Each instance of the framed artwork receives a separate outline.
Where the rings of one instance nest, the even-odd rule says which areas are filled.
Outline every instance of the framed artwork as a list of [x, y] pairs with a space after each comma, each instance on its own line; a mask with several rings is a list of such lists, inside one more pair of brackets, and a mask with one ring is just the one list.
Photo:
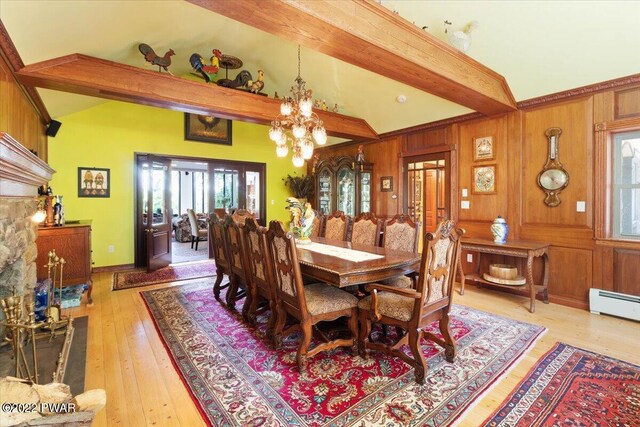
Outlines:
[[486, 136], [484, 137], [474, 138], [473, 143], [474, 157], [473, 155], [474, 161], [494, 160], [495, 156], [495, 143], [492, 136]]
[[391, 176], [384, 176], [386, 177], [381, 177], [381, 192], [389, 192], [393, 191], [393, 177]]
[[78, 167], [78, 197], [109, 198], [110, 196], [110, 169], [102, 168]]
[[496, 194], [496, 166], [494, 163], [493, 165], [475, 166], [472, 169], [472, 193], [477, 194]]
[[228, 145], [232, 145], [232, 121], [212, 116], [201, 115], [185, 113], [185, 140], [195, 141]]

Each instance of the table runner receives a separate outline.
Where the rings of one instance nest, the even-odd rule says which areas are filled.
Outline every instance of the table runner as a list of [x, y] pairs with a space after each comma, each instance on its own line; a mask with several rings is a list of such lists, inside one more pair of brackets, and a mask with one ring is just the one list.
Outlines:
[[313, 243], [302, 245], [298, 245], [298, 249], [303, 249], [319, 253], [330, 256], [346, 259], [355, 262], [360, 262], [383, 258], [384, 256], [356, 250], [312, 242]]

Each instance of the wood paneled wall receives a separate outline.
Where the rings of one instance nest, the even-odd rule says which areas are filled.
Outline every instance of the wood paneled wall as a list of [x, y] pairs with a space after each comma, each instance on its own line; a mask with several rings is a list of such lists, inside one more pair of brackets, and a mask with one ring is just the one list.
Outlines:
[[0, 131], [6, 132], [28, 149], [38, 152], [38, 157], [47, 162], [47, 144], [46, 127], [38, 112], [14, 77], [10, 66], [5, 60], [4, 56], [0, 54]]
[[[640, 296], [640, 242], [616, 241], [607, 236], [598, 239], [596, 213], [603, 210], [605, 202], [595, 195], [605, 190], [607, 180], [598, 178], [596, 167], [599, 161], [596, 140], [598, 122], [631, 123], [637, 118], [640, 129], [640, 87], [613, 88], [603, 84], [603, 89], [562, 97], [549, 96], [544, 102], [533, 102], [513, 113], [459, 122], [407, 133], [395, 132], [393, 138], [367, 143], [364, 147], [367, 160], [374, 163], [374, 178], [391, 175], [399, 185], [393, 193], [380, 193], [378, 185], [374, 186], [374, 205], [377, 214], [390, 215], [403, 209], [402, 157], [428, 152], [436, 147], [454, 146], [452, 153], [452, 215], [467, 232], [467, 236], [491, 238], [490, 225], [497, 215], [504, 216], [510, 227], [509, 238], [547, 242], [551, 244], [549, 292], [551, 301], [580, 308], [588, 308], [588, 288], [597, 287]], [[548, 159], [548, 144], [544, 130], [559, 126], [563, 131], [559, 141], [559, 158], [570, 175], [570, 183], [560, 195], [562, 203], [553, 209], [544, 204], [545, 193], [537, 186], [537, 176]], [[472, 194], [472, 166], [496, 164], [497, 179], [495, 195]], [[492, 135], [496, 151], [494, 160], [473, 161], [473, 139]], [[355, 153], [357, 146], [352, 144], [321, 149], [322, 157]], [[467, 263], [463, 253], [463, 269], [470, 273], [475, 267], [474, 263]], [[542, 269], [537, 263], [534, 268], [535, 280], [540, 280]], [[586, 212], [577, 212], [577, 201], [585, 201]], [[469, 200], [470, 209], [460, 209], [460, 200]], [[393, 204], [387, 198], [396, 193], [398, 197]], [[462, 188], [468, 190], [468, 197], [462, 198]], [[496, 257], [495, 262], [504, 262], [504, 258]]]

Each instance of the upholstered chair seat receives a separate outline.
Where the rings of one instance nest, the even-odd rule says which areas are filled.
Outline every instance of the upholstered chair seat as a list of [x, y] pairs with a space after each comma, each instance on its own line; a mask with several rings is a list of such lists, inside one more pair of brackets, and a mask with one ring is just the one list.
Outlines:
[[[378, 302], [378, 310], [380, 314], [389, 317], [402, 321], [408, 322], [411, 318], [413, 312], [415, 299], [387, 292], [380, 292], [377, 294]], [[370, 295], [359, 301], [358, 306], [359, 310], [371, 310], [371, 304], [372, 298]]]
[[404, 276], [400, 276], [400, 277], [382, 280], [381, 283], [385, 285], [397, 287], [398, 288], [409, 289], [414, 287], [413, 281], [410, 277]]
[[309, 285], [305, 285], [304, 290], [308, 312], [312, 315], [318, 315], [328, 313], [333, 311], [353, 308], [358, 305], [358, 300], [354, 295], [335, 287], [322, 283], [317, 283]]

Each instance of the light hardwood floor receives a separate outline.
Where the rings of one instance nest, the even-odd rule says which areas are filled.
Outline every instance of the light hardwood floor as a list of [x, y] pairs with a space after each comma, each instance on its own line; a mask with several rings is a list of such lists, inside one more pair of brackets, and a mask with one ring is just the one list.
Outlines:
[[[177, 374], [140, 296], [140, 290], [154, 289], [173, 285], [168, 284], [111, 292], [111, 273], [94, 274], [94, 305], [88, 308], [85, 304], [68, 312], [74, 316], [89, 315], [85, 389], [102, 388], [107, 391], [107, 405], [96, 417], [93, 426], [141, 426], [145, 425], [168, 426], [197, 426], [204, 425], [197, 409]], [[502, 380], [497, 383], [460, 421], [461, 426], [479, 426], [516, 386], [540, 357], [559, 341], [618, 358], [636, 364], [640, 364], [640, 323], [607, 316], [593, 315], [587, 312], [554, 304], [547, 305], [537, 301], [535, 315], [528, 312], [528, 299], [495, 291], [468, 286], [465, 295], [461, 297], [456, 291], [454, 302], [503, 316], [548, 327], [548, 331]]]

